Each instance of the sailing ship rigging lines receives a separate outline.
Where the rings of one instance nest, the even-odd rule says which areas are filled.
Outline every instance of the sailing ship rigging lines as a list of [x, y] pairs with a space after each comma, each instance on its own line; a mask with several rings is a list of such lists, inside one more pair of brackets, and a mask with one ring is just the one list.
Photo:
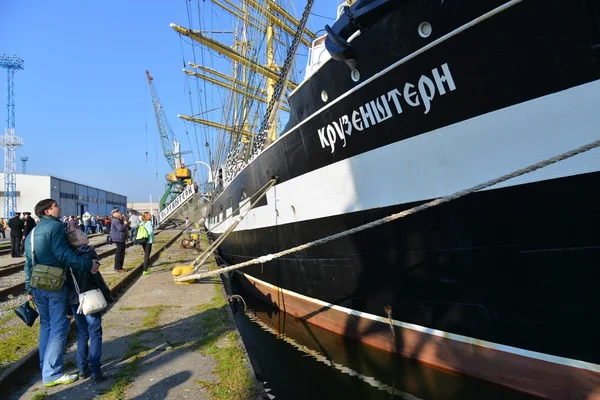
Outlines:
[[[266, 115], [269, 102], [275, 92], [275, 85], [280, 75], [279, 65], [283, 65], [288, 48], [297, 32], [299, 20], [287, 11], [295, 8], [265, 0], [214, 0], [209, 3], [198, 2], [198, 20], [194, 21], [189, 3], [185, 5], [188, 13], [188, 27], [171, 25], [179, 34], [182, 43], [190, 42], [192, 61], [183, 56], [185, 66], [184, 70], [190, 99], [190, 114], [180, 117], [192, 125], [197, 137], [197, 129], [204, 133], [204, 141], [211, 169], [216, 171], [224, 165], [228, 154], [234, 154], [246, 163], [255, 145], [257, 129]], [[282, 89], [283, 95], [280, 99], [279, 113], [272, 116], [271, 139], [275, 136], [288, 118], [289, 106], [285, 95], [297, 87], [298, 71], [304, 69], [301, 61], [297, 66], [292, 62], [289, 83]], [[316, 35], [307, 29], [297, 36], [301, 45], [310, 46]], [[195, 85], [196, 99], [192, 102], [191, 86]], [[221, 35], [226, 32], [234, 32], [234, 35]], [[213, 37], [217, 33], [221, 34], [218, 40]], [[205, 111], [219, 109], [215, 112]], [[194, 117], [201, 114], [203, 118]]]

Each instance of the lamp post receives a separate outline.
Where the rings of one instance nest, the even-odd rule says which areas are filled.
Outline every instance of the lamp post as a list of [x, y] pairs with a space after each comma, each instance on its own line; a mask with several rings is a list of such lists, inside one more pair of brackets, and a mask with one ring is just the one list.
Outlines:
[[212, 173], [211, 167], [206, 163], [201, 161], [195, 161], [195, 164], [201, 164], [206, 166], [207, 167], [209, 171], [207, 183], [211, 183], [213, 182]]

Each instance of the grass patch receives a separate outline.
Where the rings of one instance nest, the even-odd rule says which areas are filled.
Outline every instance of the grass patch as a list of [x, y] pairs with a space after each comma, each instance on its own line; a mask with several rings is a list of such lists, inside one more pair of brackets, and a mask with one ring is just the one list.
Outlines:
[[141, 327], [144, 328], [153, 328], [157, 326], [158, 322], [161, 312], [168, 307], [164, 305], [159, 305], [148, 308], [149, 312], [143, 319]]
[[0, 375], [11, 366], [15, 362], [35, 348], [37, 347], [39, 336], [39, 323], [37, 322], [33, 327], [29, 327], [24, 324], [9, 328], [0, 329], [0, 336], [5, 335], [0, 342]]
[[138, 354], [124, 367], [118, 372], [118, 377], [114, 383], [102, 394], [101, 399], [108, 400], [123, 400], [125, 397], [125, 392], [126, 390], [134, 380], [141, 362], [141, 354]]
[[47, 399], [47, 393], [45, 390], [44, 392], [35, 394], [32, 396], [32, 400], [40, 400]]
[[137, 376], [141, 361], [149, 349], [143, 346], [138, 337], [144, 332], [136, 332], [130, 341], [129, 341], [127, 350], [123, 357], [123, 360], [132, 360], [118, 371], [116, 381], [106, 390], [102, 394], [101, 399], [106, 400], [121, 400], [125, 399], [125, 392]]
[[0, 318], [0, 326], [1, 326], [7, 322], [15, 318], [17, 318], [17, 314], [14, 312], [10, 312], [10, 310], [7, 314]]
[[213, 399], [241, 400], [246, 400], [255, 396], [257, 388], [250, 375], [246, 362], [246, 355], [237, 342], [237, 335], [233, 332], [229, 332], [226, 336], [230, 345], [223, 347], [217, 347], [216, 341], [209, 342], [202, 346], [202, 351], [206, 354], [212, 356], [215, 360], [217, 364], [216, 373], [219, 378], [219, 382], [215, 383], [200, 381], [196, 381], [200, 384], [207, 390]]
[[[215, 372], [220, 380], [216, 383], [201, 381], [196, 381], [207, 390], [212, 399], [246, 400], [255, 396], [257, 392], [257, 387], [251, 378], [246, 359], [246, 354], [239, 345], [237, 335], [233, 330], [227, 314], [228, 303], [218, 288], [221, 284], [219, 277], [212, 278], [215, 289], [215, 293], [210, 303], [199, 305], [196, 309], [198, 313], [202, 313], [202, 329], [207, 333], [192, 346], [198, 348], [201, 352], [214, 358], [217, 365]], [[208, 268], [212, 270], [218, 268], [212, 260]]]

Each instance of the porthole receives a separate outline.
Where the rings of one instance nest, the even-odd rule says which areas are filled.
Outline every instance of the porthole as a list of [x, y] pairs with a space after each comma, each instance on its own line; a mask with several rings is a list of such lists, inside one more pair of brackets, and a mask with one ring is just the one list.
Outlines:
[[291, 208], [292, 215], [296, 216], [294, 215], [296, 215], [296, 210], [294, 206], [292, 204], [290, 208]]
[[432, 27], [430, 23], [426, 22], [422, 22], [418, 27], [418, 32], [421, 37], [426, 38], [430, 36], [432, 32]]
[[353, 69], [351, 73], [351, 78], [354, 82], [358, 82], [360, 79], [360, 73], [357, 69]]
[[328, 100], [328, 95], [326, 91], [324, 89], [321, 93], [321, 98], [323, 102], [327, 102]]

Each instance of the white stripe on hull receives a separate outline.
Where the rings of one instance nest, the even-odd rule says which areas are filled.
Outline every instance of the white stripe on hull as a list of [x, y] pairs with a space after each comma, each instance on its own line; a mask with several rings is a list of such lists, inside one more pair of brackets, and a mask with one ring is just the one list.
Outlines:
[[[478, 346], [548, 362], [591, 371], [596, 372], [600, 372], [600, 365], [578, 360], [566, 358], [518, 348], [451, 333], [414, 324], [391, 319], [394, 325], [404, 329], [408, 329], [419, 332], [476, 346]], [[293, 296], [315, 304], [320, 308], [326, 307], [332, 309], [348, 314], [389, 325], [390, 319], [344, 307], [332, 304], [291, 291], [283, 289], [239, 271], [248, 281], [254, 281], [289, 296]]]
[[[235, 230], [240, 231], [274, 226], [442, 197], [549, 158], [598, 139], [600, 123], [600, 113], [597, 108], [600, 90], [600, 80], [586, 84], [483, 115], [385, 146], [315, 170], [275, 186], [267, 194], [267, 205], [253, 209]], [[600, 171], [600, 149], [596, 149], [496, 186], [489, 190], [505, 187], [592, 172]], [[212, 223], [208, 227], [215, 227], [214, 233], [221, 233], [230, 225], [229, 221], [217, 227]]]

